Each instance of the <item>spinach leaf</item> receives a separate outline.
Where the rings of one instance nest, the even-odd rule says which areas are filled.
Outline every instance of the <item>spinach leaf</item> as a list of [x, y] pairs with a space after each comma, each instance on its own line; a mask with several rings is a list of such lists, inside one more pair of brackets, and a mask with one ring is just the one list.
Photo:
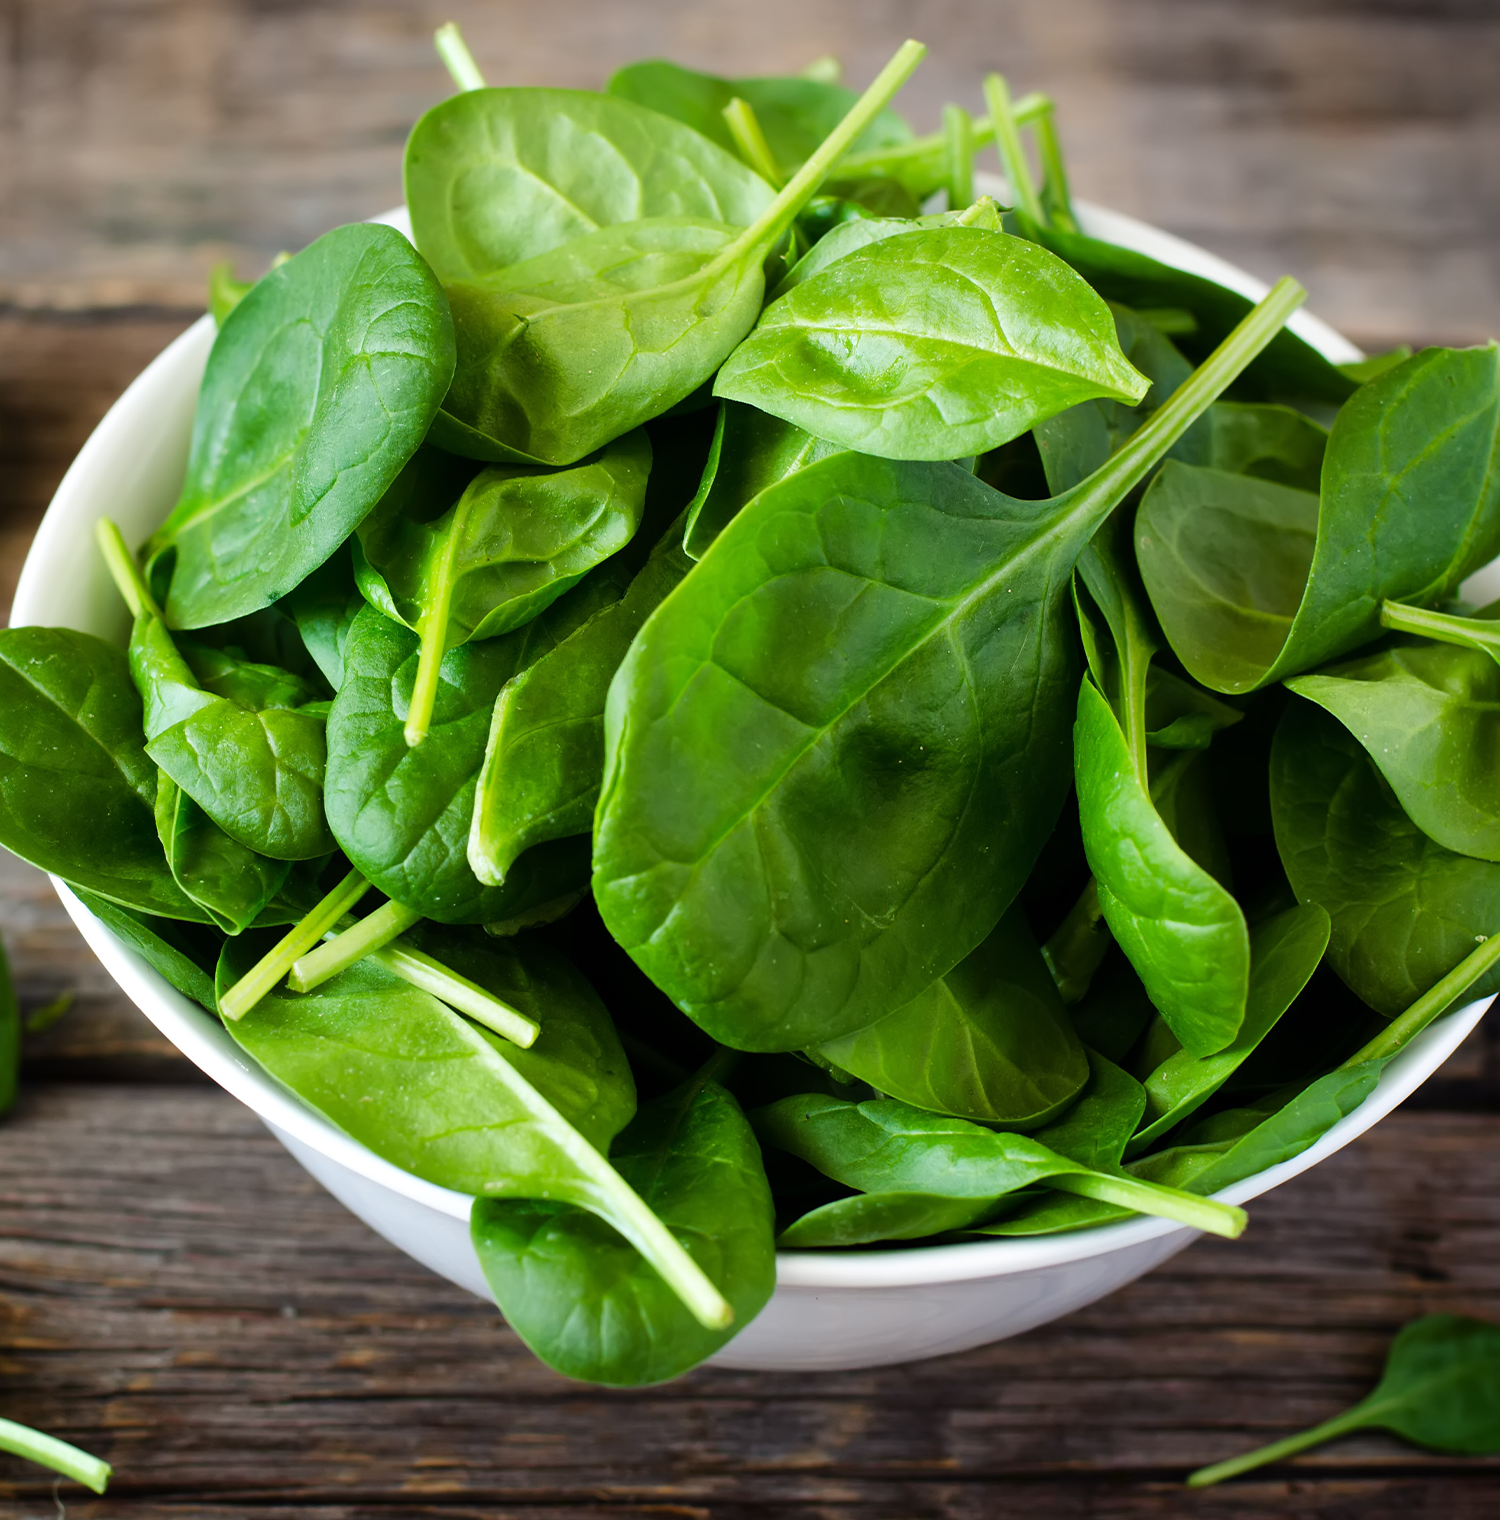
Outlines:
[[366, 603], [355, 582], [348, 548], [341, 548], [280, 602], [293, 620], [307, 651], [332, 690], [337, 691], [343, 680], [343, 651], [355, 617]]
[[[274, 1077], [360, 1142], [391, 1162], [427, 1180], [479, 1197], [537, 1197], [575, 1203], [605, 1218], [647, 1258], [702, 1322], [719, 1328], [731, 1321], [732, 1310], [687, 1253], [599, 1152], [610, 1137], [594, 1123], [594, 1108], [574, 1109], [579, 1083], [558, 1084], [544, 1062], [557, 1025], [584, 1023], [597, 1035], [608, 1025], [602, 1006], [564, 987], [548, 988], [548, 1018], [534, 1047], [523, 1052], [369, 961], [362, 961], [305, 995], [275, 988], [239, 1019], [225, 1022], [236, 1041]], [[226, 943], [215, 984], [221, 997], [252, 966], [269, 937], [248, 934]], [[629, 1067], [622, 1061], [594, 1072], [599, 1083], [629, 1083]], [[372, 1092], [384, 1097], [378, 1105], [363, 1101]], [[538, 981], [548, 972], [529, 966]]]
[[761, 1138], [808, 1162], [837, 1181], [870, 1193], [917, 1193], [959, 1199], [994, 1200], [1036, 1182], [1186, 1223], [1233, 1238], [1244, 1228], [1243, 1212], [1120, 1174], [1096, 1170], [1057, 1153], [1032, 1137], [990, 1130], [964, 1120], [939, 1116], [886, 1098], [857, 1104], [816, 1093], [787, 1098], [754, 1112], [751, 1119]]
[[1149, 747], [1171, 749], [1207, 749], [1216, 733], [1241, 721], [1243, 713], [1218, 700], [1204, 690], [1154, 665], [1148, 673], [1145, 695], [1145, 742]]
[[698, 1321], [640, 1252], [606, 1219], [571, 1202], [487, 1197], [475, 1200], [472, 1238], [487, 1280], [507, 1321], [543, 1361], [566, 1376], [618, 1386], [642, 1386], [678, 1376], [717, 1350], [764, 1307], [774, 1288], [773, 1204], [755, 1137], [733, 1097], [717, 1084], [697, 1078], [646, 1105], [615, 1142], [610, 1163], [725, 1296], [734, 1313], [732, 1325], [710, 1328]]
[[466, 854], [477, 782], [496, 696], [510, 678], [563, 639], [597, 608], [588, 580], [527, 625], [504, 636], [450, 649], [441, 662], [430, 733], [419, 747], [408, 746], [404, 730], [419, 657], [418, 637], [369, 606], [355, 618], [345, 650], [345, 678], [330, 712], [326, 807], [329, 826], [351, 863], [381, 892], [425, 917], [448, 923], [500, 921], [575, 893], [587, 878], [587, 848], [579, 842], [561, 841], [545, 844], [508, 873], [504, 886], [482, 886], [470, 868]]
[[605, 764], [604, 711], [610, 683], [641, 624], [692, 567], [680, 544], [680, 520], [672, 525], [620, 599], [602, 610], [507, 682], [496, 700], [474, 802], [466, 855], [477, 879], [489, 886], [500, 886], [522, 853], [547, 841], [589, 833]]
[[1030, 242], [975, 227], [951, 226], [918, 231], [870, 244], [811, 276], [765, 310], [751, 335], [727, 358], [715, 381], [714, 394], [754, 405], [831, 442], [887, 458], [937, 460], [977, 454], [998, 446], [1065, 408], [1101, 395], [1139, 402], [1150, 384], [1121, 353], [1108, 307], [1069, 267]]
[[446, 302], [431, 271], [403, 235], [384, 225], [361, 224], [331, 231], [257, 282], [225, 319], [204, 373], [183, 493], [148, 545], [151, 584], [171, 574], [164, 607], [169, 626], [194, 629], [269, 606], [325, 561], [375, 505], [427, 431], [454, 374], [454, 338]]
[[976, 1226], [997, 1209], [996, 1200], [941, 1197], [922, 1193], [874, 1192], [855, 1194], [812, 1209], [796, 1219], [777, 1235], [776, 1246], [786, 1249], [825, 1249], [864, 1245], [885, 1241], [922, 1239]]
[[119, 905], [71, 883], [70, 888], [89, 911], [99, 918], [116, 938], [138, 954], [173, 987], [212, 1013], [217, 1011], [213, 970], [218, 960], [223, 936], [208, 930], [193, 931], [172, 920], [154, 917]]
[[1426, 349], [1361, 388], [1334, 420], [1323, 462], [1321, 496], [1272, 482], [1174, 463], [1165, 465], [1143, 500], [1136, 524], [1137, 553], [1146, 586], [1171, 646], [1193, 677], [1218, 691], [1243, 692], [1306, 670], [1378, 636], [1383, 598], [1433, 601], [1494, 555], [1500, 544], [1500, 471], [1495, 468], [1500, 424], [1500, 349]]
[[1069, 1023], [1057, 991], [1020, 908], [1014, 905], [982, 944], [910, 1002], [862, 1030], [820, 1046], [819, 1054], [887, 1095], [926, 1109], [1025, 1130], [1040, 1125], [1073, 1101], [1089, 1078], [1088, 1059]]
[[[1276, 844], [1287, 876], [1300, 901], [1321, 905], [1333, 920], [1328, 958], [1343, 981], [1365, 1002], [1388, 1018], [1402, 1010], [1465, 956], [1479, 940], [1500, 930], [1500, 865], [1452, 852], [1428, 837], [1403, 812], [1358, 741], [1342, 725], [1309, 702], [1292, 701], [1278, 728], [1271, 754], [1270, 785]], [[1500, 989], [1500, 978], [1488, 977], [1474, 989], [1475, 997]]]
[[1408, 817], [1432, 839], [1452, 851], [1500, 862], [1500, 686], [1500, 668], [1488, 654], [1449, 645], [1404, 642], [1380, 652], [1287, 682], [1288, 688], [1328, 710], [1357, 738], [1390, 786]]
[[1405, 1324], [1393, 1341], [1381, 1379], [1369, 1395], [1344, 1413], [1298, 1434], [1269, 1444], [1247, 1454], [1200, 1469], [1187, 1478], [1188, 1487], [1200, 1488], [1283, 1459], [1359, 1429], [1384, 1428], [1421, 1447], [1472, 1456], [1500, 1453], [1500, 1326], [1469, 1317], [1435, 1314]]
[[562, 471], [540, 473], [528, 467], [500, 466], [479, 472], [449, 509], [434, 517], [432, 510], [443, 498], [428, 496], [422, 479], [406, 492], [391, 492], [359, 528], [355, 552], [356, 578], [366, 598], [388, 616], [419, 633], [422, 650], [406, 725], [407, 743], [420, 743], [430, 720], [439, 664], [446, 650], [474, 639], [496, 638], [530, 621], [597, 565], [626, 546], [640, 524], [652, 449], [644, 430], [637, 430], [605, 448], [598, 457]]
[[1132, 441], [1081, 487], [1043, 504], [1010, 500], [954, 464], [895, 463], [847, 453], [811, 466], [754, 498], [640, 630], [612, 685], [606, 717], [606, 773], [595, 822], [594, 893], [610, 932], [673, 1001], [719, 1041], [746, 1049], [806, 1049], [855, 1031], [909, 1001], [986, 937], [1025, 879], [1066, 796], [1068, 730], [1077, 666], [1064, 600], [1072, 563], [1093, 532], [1300, 300], [1299, 288], [1284, 284], [1240, 334], [1170, 399]]
[[[732, 154], [738, 147], [722, 113], [736, 97], [746, 102], [754, 112], [782, 177], [790, 177], [859, 101], [856, 93], [835, 83], [793, 76], [725, 79], [692, 71], [665, 60], [645, 60], [620, 68], [604, 87], [608, 95], [634, 102], [689, 126]], [[912, 142], [911, 128], [895, 113], [887, 109], [876, 115], [851, 146], [851, 152], [874, 152]]]
[[552, 91], [469, 91], [436, 108], [415, 127], [407, 152], [407, 188], [417, 240], [445, 283], [454, 318], [460, 360], [434, 442], [488, 459], [570, 464], [689, 396], [710, 377], [755, 321], [764, 294], [763, 261], [819, 187], [827, 172], [913, 71], [925, 49], [908, 42], [782, 191], [767, 203], [764, 182], [692, 129], [667, 126], [658, 114], [617, 98]]
[[34, 865], [122, 905], [162, 917], [204, 920], [208, 915], [175, 885], [155, 828], [156, 768], [143, 749], [141, 707], [124, 652], [94, 636], [65, 629], [23, 627], [0, 631], [0, 844]]

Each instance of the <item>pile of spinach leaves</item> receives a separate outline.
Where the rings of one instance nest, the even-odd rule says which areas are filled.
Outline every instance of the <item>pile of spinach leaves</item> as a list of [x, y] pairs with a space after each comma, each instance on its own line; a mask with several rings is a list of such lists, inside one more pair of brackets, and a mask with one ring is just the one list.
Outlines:
[[[1285, 280], [1258, 304], [1080, 231], [1047, 101], [987, 82], [985, 118], [949, 107], [941, 134], [920, 139], [890, 106], [923, 50], [908, 42], [861, 96], [828, 77], [722, 80], [659, 61], [627, 67], [602, 91], [489, 88], [449, 28], [440, 42], [461, 89], [416, 123], [405, 158], [413, 240], [380, 226], [340, 227], [245, 287], [223, 275], [182, 498], [137, 556], [107, 523], [100, 542], [134, 620], [128, 651], [65, 628], [0, 633], [0, 842], [69, 882], [109, 927], [307, 1104], [410, 1173], [474, 1196], [473, 1242], [500, 1307], [539, 1356], [573, 1377], [630, 1385], [676, 1376], [722, 1346], [770, 1297], [776, 1251], [1072, 1230], [1144, 1213], [1235, 1236], [1245, 1216], [1208, 1195], [1306, 1148], [1369, 1093], [1386, 1061], [1459, 998], [1500, 985], [1500, 706], [1488, 613], [1455, 602], [1460, 579], [1500, 551], [1500, 371], [1493, 346], [1334, 366], [1283, 327], [1303, 292]], [[975, 151], [995, 142], [1014, 206], [973, 195]]]

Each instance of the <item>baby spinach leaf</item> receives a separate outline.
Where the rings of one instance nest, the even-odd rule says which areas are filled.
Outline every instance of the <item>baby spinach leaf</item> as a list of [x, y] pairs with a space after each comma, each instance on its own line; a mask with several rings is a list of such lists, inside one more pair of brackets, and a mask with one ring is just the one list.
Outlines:
[[641, 624], [692, 567], [680, 544], [681, 530], [674, 522], [618, 602], [605, 607], [504, 685], [495, 704], [473, 807], [467, 854], [474, 875], [489, 887], [502, 885], [516, 860], [535, 845], [590, 831], [604, 767], [604, 714], [609, 685]]
[[212, 1013], [217, 1011], [213, 974], [224, 936], [208, 928], [194, 931], [177, 922], [128, 909], [70, 883], [75, 895], [119, 940], [140, 955], [175, 988]]
[[1089, 1077], [1088, 1059], [1069, 1023], [1057, 991], [1020, 908], [1014, 905], [982, 944], [909, 1003], [861, 1030], [820, 1046], [820, 1055], [889, 1096], [934, 1111], [1027, 1130], [1045, 1122], [1075, 1098]]
[[758, 1134], [845, 1185], [872, 1193], [918, 1193], [958, 1199], [997, 1199], [1022, 1187], [1044, 1182], [1062, 1190], [1117, 1203], [1234, 1237], [1243, 1229], [1243, 1212], [1119, 1174], [1097, 1171], [1061, 1155], [1031, 1137], [990, 1130], [963, 1120], [935, 1115], [889, 1099], [853, 1103], [815, 1093], [786, 1098], [751, 1115]]
[[[607, 95], [629, 100], [688, 125], [732, 154], [738, 150], [722, 112], [735, 97], [743, 100], [752, 108], [783, 178], [791, 176], [858, 102], [856, 93], [838, 84], [795, 76], [725, 79], [700, 73], [663, 60], [646, 60], [625, 66], [614, 74], [605, 87]], [[854, 142], [851, 152], [876, 152], [913, 141], [911, 129], [899, 115], [887, 109], [880, 112]]]
[[733, 1325], [709, 1329], [696, 1319], [638, 1250], [608, 1220], [571, 1202], [504, 1198], [477, 1198], [471, 1218], [475, 1249], [500, 1309], [523, 1340], [548, 1365], [570, 1377], [617, 1386], [642, 1386], [678, 1376], [720, 1348], [763, 1309], [776, 1283], [772, 1199], [754, 1135], [733, 1097], [716, 1083], [695, 1079], [646, 1105], [615, 1142], [610, 1163], [725, 1296], [733, 1310]]
[[1500, 472], [1495, 465], [1500, 428], [1500, 349], [1492, 346], [1463, 350], [1427, 349], [1359, 389], [1335, 419], [1323, 461], [1321, 496], [1263, 480], [1168, 462], [1147, 492], [1136, 523], [1137, 554], [1149, 594], [1172, 648], [1195, 679], [1219, 691], [1247, 691], [1316, 666], [1378, 636], [1382, 599], [1435, 600], [1495, 554], [1500, 544]]
[[378, 501], [427, 431], [450, 383], [454, 364], [453, 326], [440, 288], [426, 264], [400, 232], [382, 225], [362, 224], [335, 229], [262, 278], [226, 318], [210, 355], [199, 399], [185, 483], [177, 505], [147, 545], [152, 583], [171, 573], [164, 609], [170, 627], [194, 629], [269, 606], [325, 561]]
[[0, 844], [30, 863], [122, 905], [162, 917], [204, 920], [208, 915], [175, 885], [155, 828], [156, 768], [143, 749], [141, 707], [124, 652], [94, 636], [65, 629], [23, 627], [0, 631]]
[[[465, 1019], [443, 1004], [366, 959], [304, 995], [275, 988], [238, 1020], [225, 1021], [237, 1043], [279, 1081], [374, 1152], [419, 1177], [479, 1197], [541, 1197], [578, 1204], [608, 1220], [651, 1262], [703, 1322], [722, 1328], [733, 1313], [702, 1271], [597, 1148], [611, 1137], [596, 1128], [586, 1136], [595, 1109], [573, 1110], [580, 1084], [558, 1084], [543, 1062], [556, 1025], [582, 1021], [597, 1031], [608, 1022], [601, 1006], [566, 988], [548, 989], [549, 1016], [535, 1045], [525, 1052]], [[247, 935], [227, 943], [215, 979], [220, 997], [252, 966], [268, 937]], [[598, 1081], [630, 1082], [624, 1062], [597, 1073]], [[363, 1101], [373, 1092], [383, 1096], [379, 1104]], [[548, 972], [528, 966], [538, 981]]]
[[1447, 850], [1500, 862], [1500, 668], [1487, 653], [1441, 644], [1403, 642], [1378, 653], [1289, 681], [1289, 688], [1333, 714], [1358, 739], [1389, 784], [1409, 819]]
[[1145, 696], [1145, 742], [1149, 747], [1171, 749], [1207, 749], [1216, 733], [1241, 721], [1243, 713], [1218, 700], [1206, 691], [1154, 665], [1148, 674]]
[[353, 620], [366, 603], [355, 582], [348, 548], [341, 548], [280, 602], [294, 622], [309, 654], [333, 691], [337, 691], [343, 680], [343, 652]]
[[919, 1193], [875, 1192], [857, 1193], [810, 1210], [792, 1222], [777, 1236], [776, 1245], [784, 1249], [824, 1249], [856, 1246], [892, 1240], [916, 1240], [975, 1226], [996, 1210], [996, 1200], [951, 1198]]
[[752, 334], [727, 358], [715, 381], [714, 394], [754, 405], [831, 442], [887, 458], [937, 460], [977, 454], [998, 446], [1066, 407], [1101, 395], [1139, 402], [1150, 384], [1121, 353], [1108, 307], [1066, 264], [1023, 239], [973, 227], [951, 226], [918, 231], [870, 244], [811, 276], [766, 309]]
[[328, 718], [330, 763], [326, 783], [327, 820], [344, 854], [371, 884], [408, 908], [443, 923], [504, 920], [577, 891], [587, 879], [586, 845], [559, 841], [542, 846], [509, 872], [503, 886], [482, 886], [466, 857], [476, 787], [495, 699], [510, 678], [573, 631], [597, 606], [587, 581], [526, 626], [502, 636], [450, 649], [441, 662], [430, 733], [419, 747], [408, 746], [404, 730], [419, 657], [418, 637], [369, 606], [354, 621], [345, 650], [345, 677]]
[[954, 464], [893, 463], [850, 453], [825, 460], [760, 493], [725, 529], [696, 568], [646, 621], [612, 684], [606, 718], [607, 767], [595, 824], [594, 895], [610, 932], [678, 1006], [721, 1042], [749, 1049], [806, 1049], [862, 1028], [911, 999], [983, 940], [1020, 887], [1063, 802], [1076, 663], [1064, 600], [1073, 561], [1098, 526], [1300, 300], [1299, 288], [1285, 284], [1218, 356], [1195, 375], [1102, 470], [1073, 491], [1042, 504], [1005, 498]]
[[[418, 123], [408, 147], [407, 184], [418, 242], [444, 279], [455, 322], [459, 360], [443, 423], [433, 438], [442, 446], [488, 458], [569, 464], [686, 398], [711, 376], [756, 320], [764, 292], [763, 261], [819, 187], [828, 171], [916, 67], [925, 49], [908, 42], [775, 199], [763, 201], [764, 182], [690, 128], [667, 128], [659, 115], [618, 98], [551, 91], [471, 91], [441, 105]], [[495, 224], [511, 228], [529, 219], [524, 253]], [[576, 184], [582, 204], [558, 193]]]
[[1374, 1391], [1350, 1409], [1299, 1434], [1269, 1444], [1247, 1454], [1197, 1470], [1186, 1481], [1193, 1488], [1211, 1485], [1360, 1429], [1386, 1429], [1421, 1447], [1472, 1456], [1500, 1452], [1500, 1326], [1473, 1318], [1450, 1315], [1429, 1315], [1406, 1324], [1392, 1343], [1384, 1372]]
[[432, 517], [433, 500], [420, 489], [389, 494], [359, 528], [355, 556], [356, 578], [366, 598], [383, 612], [418, 633], [422, 651], [405, 731], [410, 744], [425, 737], [440, 663], [446, 650], [473, 639], [495, 638], [527, 623], [594, 567], [624, 547], [640, 525], [652, 448], [644, 430], [637, 430], [605, 448], [599, 456], [566, 470], [540, 473], [528, 467], [500, 466], [479, 472], [448, 511]]
[[1173, 1053], [1143, 1080], [1147, 1101], [1144, 1125], [1131, 1141], [1131, 1154], [1138, 1154], [1194, 1112], [1225, 1083], [1268, 1034], [1303, 989], [1324, 954], [1330, 934], [1330, 916], [1317, 904], [1301, 905], [1255, 925], [1250, 931], [1251, 963], [1245, 1017], [1231, 1045], [1208, 1057], [1196, 1057], [1184, 1048]]
[[[1333, 920], [1328, 957], [1341, 978], [1365, 1002], [1388, 1018], [1404, 1009], [1470, 952], [1478, 940], [1500, 931], [1500, 865], [1445, 850], [1407, 818], [1358, 741], [1342, 725], [1307, 701], [1293, 701], [1282, 718], [1271, 753], [1270, 786], [1277, 849], [1298, 900], [1321, 905]], [[1500, 989], [1500, 978], [1491, 975], [1474, 988], [1475, 997]]]
[[236, 934], [253, 924], [282, 887], [291, 868], [289, 863], [261, 856], [227, 835], [164, 771], [159, 774], [155, 814], [158, 833], [172, 874], [180, 888], [206, 911], [214, 923], [226, 933]]

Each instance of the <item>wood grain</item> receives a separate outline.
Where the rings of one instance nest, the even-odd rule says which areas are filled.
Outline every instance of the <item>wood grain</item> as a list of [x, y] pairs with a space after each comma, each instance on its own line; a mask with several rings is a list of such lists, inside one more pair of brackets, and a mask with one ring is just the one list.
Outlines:
[[[890, 1369], [810, 1376], [705, 1369], [658, 1389], [622, 1393], [570, 1384], [540, 1366], [490, 1309], [393, 1252], [318, 1189], [239, 1106], [215, 1091], [59, 1085], [36, 1088], [0, 1138], [1, 1412], [38, 1422], [105, 1455], [118, 1469], [107, 1504], [69, 1504], [72, 1516], [495, 1514], [910, 1516], [981, 1517], [1006, 1501], [1043, 1515], [1167, 1515], [1184, 1496], [1174, 1483], [1189, 1468], [1327, 1416], [1368, 1389], [1394, 1327], [1424, 1311], [1500, 1315], [1500, 1117], [1399, 1114], [1341, 1155], [1253, 1206], [1251, 1230], [1240, 1243], [1204, 1241], [1125, 1293], [1041, 1331], [964, 1355]], [[1371, 1434], [1342, 1442], [1257, 1481], [1193, 1498], [1193, 1514], [1224, 1516], [1297, 1514], [1476, 1514], [1500, 1477], [1500, 1461], [1452, 1462]], [[1, 1467], [0, 1498], [38, 1500], [50, 1485], [15, 1463]], [[1438, 1477], [1446, 1510], [1421, 1508]]]

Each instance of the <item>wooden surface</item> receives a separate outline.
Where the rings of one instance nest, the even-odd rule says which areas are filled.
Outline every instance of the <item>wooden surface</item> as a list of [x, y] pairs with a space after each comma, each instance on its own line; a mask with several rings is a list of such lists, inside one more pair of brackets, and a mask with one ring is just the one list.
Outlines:
[[[1450, 1309], [1500, 1318], [1500, 1046], [1477, 1036], [1419, 1097], [1350, 1150], [1255, 1205], [1242, 1242], [1205, 1241], [1132, 1288], [1072, 1318], [992, 1348], [908, 1367], [813, 1377], [703, 1371], [658, 1391], [580, 1389], [539, 1368], [490, 1310], [397, 1255], [318, 1189], [239, 1106], [200, 1079], [114, 990], [34, 871], [0, 860], [0, 925], [28, 1009], [72, 990], [75, 1008], [28, 1045], [26, 1098], [0, 1132], [0, 1414], [42, 1424], [109, 1457], [118, 1473], [106, 1500], [63, 1493], [73, 1520], [392, 1520], [396, 1517], [948, 1517], [1469, 1518], [1500, 1513], [1500, 1464], [1429, 1457], [1376, 1434], [1353, 1439], [1256, 1478], [1191, 1497], [1177, 1485], [1184, 1471], [1331, 1414], [1368, 1389], [1392, 1330], [1415, 1314]], [[398, 0], [0, 0], [0, 597], [7, 603], [26, 544], [68, 460], [121, 387], [197, 312], [206, 267], [228, 255], [247, 273], [327, 227], [399, 200], [399, 150], [410, 119], [445, 90], [426, 40], [436, 22], [457, 16], [494, 81], [593, 86], [627, 58], [661, 52], [725, 72], [774, 71], [840, 51], [861, 83], [908, 31], [933, 48], [909, 95], [920, 126], [950, 97], [975, 105], [986, 68], [1057, 96], [1079, 194], [1152, 219], [1266, 275], [1299, 274], [1319, 311], [1364, 343], [1481, 340], [1500, 327], [1500, 8], [1485, 0], [926, 0], [757, 0], [488, 0], [437, 8]], [[0, 1520], [56, 1515], [50, 1479], [0, 1458]]]

